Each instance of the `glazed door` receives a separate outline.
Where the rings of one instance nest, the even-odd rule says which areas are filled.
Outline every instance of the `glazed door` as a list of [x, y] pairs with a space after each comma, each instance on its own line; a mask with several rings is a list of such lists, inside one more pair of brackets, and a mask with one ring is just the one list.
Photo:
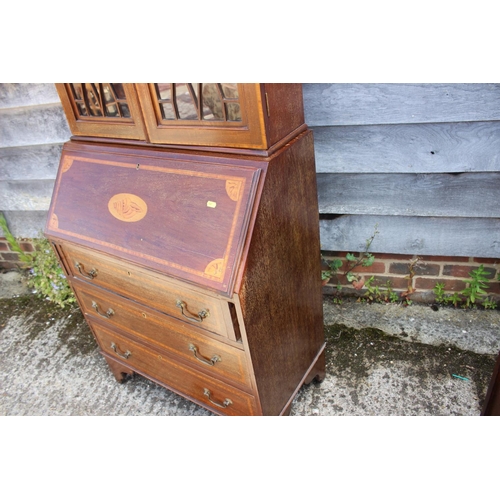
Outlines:
[[146, 140], [145, 130], [135, 89], [133, 84], [115, 83], [65, 83], [56, 85], [71, 131], [75, 135], [140, 140]]
[[150, 142], [164, 144], [260, 149], [267, 149], [269, 145], [266, 135], [264, 111], [266, 104], [260, 84], [212, 83], [151, 83], [147, 84], [136, 84], [137, 93], [140, 101]]

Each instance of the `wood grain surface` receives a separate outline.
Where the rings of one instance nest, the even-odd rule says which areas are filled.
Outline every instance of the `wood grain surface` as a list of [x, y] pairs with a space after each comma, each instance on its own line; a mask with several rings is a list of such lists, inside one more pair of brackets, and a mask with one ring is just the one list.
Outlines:
[[446, 123], [399, 125], [314, 127], [317, 172], [322, 173], [455, 173], [468, 172], [500, 171], [500, 122], [466, 122], [462, 123]]
[[34, 106], [60, 102], [54, 83], [0, 83], [0, 109], [7, 108]]
[[36, 144], [45, 144], [62, 143], [69, 139], [71, 134], [63, 111], [60, 103], [51, 104], [33, 107], [25, 107], [6, 109], [0, 110], [0, 148], [8, 147], [29, 146]]
[[379, 231], [370, 248], [371, 252], [427, 255], [492, 257], [497, 258], [500, 252], [500, 219], [476, 218], [427, 217], [413, 217], [362, 215], [344, 215], [328, 220], [320, 220], [321, 240], [322, 248], [343, 251], [363, 251], [367, 239], [373, 234], [376, 224]]
[[345, 83], [335, 84], [303, 84], [306, 123], [310, 126], [387, 124], [416, 123], [431, 123], [473, 121], [500, 120], [500, 83], [473, 84], [447, 83], [417, 84], [406, 83], [400, 84]]
[[277, 415], [282, 411], [322, 347], [324, 340], [322, 321], [322, 297], [321, 292], [316, 183], [314, 167], [312, 134], [307, 132], [287, 146], [281, 153], [271, 160], [267, 171], [248, 256], [246, 270], [239, 295], [244, 322], [245, 335], [252, 361], [264, 415]]
[[63, 144], [61, 143], [55, 143], [57, 144], [33, 145], [22, 147], [16, 147], [0, 148], [0, 181], [11, 180], [24, 180], [22, 181], [48, 179], [53, 181], [56, 176]]
[[[237, 158], [225, 164], [219, 163], [216, 158], [193, 154], [190, 161], [181, 154], [170, 155], [165, 152], [148, 155], [149, 150], [137, 148], [126, 150], [118, 148], [119, 153], [116, 157], [106, 148], [95, 146], [71, 154], [65, 147], [52, 201], [46, 233], [107, 252], [182, 279], [207, 286], [231, 297], [249, 221], [260, 170], [251, 167], [239, 168]], [[133, 223], [111, 211], [108, 204], [118, 196], [127, 200], [132, 195], [143, 201], [142, 210], [147, 210], [147, 215]], [[123, 207], [125, 215], [137, 207]]]
[[318, 174], [319, 209], [320, 213], [337, 214], [360, 214], [406, 216], [449, 217], [469, 217], [500, 218], [500, 205], [499, 201], [500, 185], [500, 173], [463, 173], [459, 174]]

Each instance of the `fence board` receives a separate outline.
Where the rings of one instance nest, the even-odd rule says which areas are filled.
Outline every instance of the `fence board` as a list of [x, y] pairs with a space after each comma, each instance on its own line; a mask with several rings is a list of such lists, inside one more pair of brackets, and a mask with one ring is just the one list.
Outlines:
[[9, 108], [25, 106], [31, 106], [52, 103], [59, 103], [59, 98], [54, 83], [0, 83], [0, 109], [5, 108]]
[[500, 219], [462, 218], [443, 218], [384, 216], [347, 215], [328, 220], [320, 220], [321, 245], [323, 250], [342, 251], [363, 251], [366, 239], [372, 235], [376, 224], [379, 230], [369, 250], [375, 253], [383, 253], [455, 256], [496, 257], [500, 256]]
[[500, 120], [500, 84], [494, 83], [482, 84], [333, 84], [303, 84], [305, 115], [306, 123], [311, 126], [352, 125], [448, 122]]
[[443, 123], [437, 124], [319, 127], [314, 128], [314, 136], [317, 172], [384, 173], [474, 172], [489, 171], [500, 171], [500, 122]]
[[54, 184], [55, 180], [31, 180], [21, 181], [18, 180], [14, 181], [3, 181], [0, 185], [0, 211], [18, 211], [22, 210], [29, 211], [33, 211], [48, 210], [52, 194]]
[[55, 179], [63, 144], [49, 144], [47, 145], [40, 145], [6, 148], [0, 148], [0, 181], [9, 180], [48, 179]]
[[50, 144], [68, 141], [71, 134], [64, 114], [60, 103], [42, 106], [7, 109], [0, 110], [0, 147], [10, 147], [40, 144]]
[[318, 196], [320, 213], [329, 214], [355, 214], [452, 217], [481, 217], [496, 218], [500, 217], [499, 195], [500, 191], [500, 173], [464, 173], [462, 174], [318, 174]]
[[[15, 237], [30, 238], [36, 238], [40, 236], [45, 227], [48, 211], [2, 211], [3, 214], [7, 222], [9, 230]], [[0, 228], [0, 236], [4, 235], [3, 232]]]

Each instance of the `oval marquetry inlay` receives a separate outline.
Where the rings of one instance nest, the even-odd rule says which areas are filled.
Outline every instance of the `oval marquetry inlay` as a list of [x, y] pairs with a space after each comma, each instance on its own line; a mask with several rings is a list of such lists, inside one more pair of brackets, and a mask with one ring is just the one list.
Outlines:
[[121, 193], [113, 196], [108, 203], [108, 208], [111, 214], [118, 220], [126, 222], [135, 222], [144, 218], [148, 209], [146, 202], [138, 196], [128, 193]]

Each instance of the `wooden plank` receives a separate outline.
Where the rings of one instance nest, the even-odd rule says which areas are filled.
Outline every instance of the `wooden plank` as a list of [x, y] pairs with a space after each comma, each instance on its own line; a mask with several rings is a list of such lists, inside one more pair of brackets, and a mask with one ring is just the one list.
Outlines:
[[[42, 231], [45, 226], [47, 217], [47, 211], [2, 211], [8, 224], [8, 228], [15, 237], [26, 238], [37, 238], [42, 236]], [[0, 228], [0, 236], [3, 236], [3, 232]]]
[[27, 106], [39, 105], [60, 102], [54, 83], [0, 83], [0, 109]]
[[23, 146], [37, 144], [49, 144], [62, 142], [66, 142], [70, 137], [70, 132], [61, 104], [50, 104], [45, 106], [27, 107], [7, 109], [0, 110], [0, 147], [8, 147]]
[[63, 145], [61, 143], [54, 144], [27, 146], [8, 148], [0, 148], [0, 181], [9, 180], [48, 179], [55, 179]]
[[377, 224], [378, 232], [369, 250], [374, 253], [388, 253], [416, 255], [496, 257], [500, 254], [500, 219], [470, 218], [446, 218], [350, 215], [346, 215], [327, 220], [320, 220], [321, 248], [325, 250], [354, 252], [363, 250], [366, 239], [372, 235]]
[[55, 180], [28, 180], [24, 181], [18, 180], [6, 181], [0, 183], [0, 211], [39, 210], [48, 210]]
[[388, 124], [500, 120], [500, 84], [495, 83], [483, 84], [337, 84], [320, 83], [322, 84], [303, 84], [305, 115], [306, 123], [310, 126]]
[[500, 190], [500, 173], [464, 173], [460, 174], [317, 174], [319, 207], [320, 213], [333, 214], [354, 214], [456, 217], [477, 217], [500, 218], [499, 194]]
[[316, 163], [318, 172], [387, 173], [470, 172], [493, 171], [500, 171], [500, 122], [471, 122], [467, 123], [453, 123], [365, 126], [314, 127]]

